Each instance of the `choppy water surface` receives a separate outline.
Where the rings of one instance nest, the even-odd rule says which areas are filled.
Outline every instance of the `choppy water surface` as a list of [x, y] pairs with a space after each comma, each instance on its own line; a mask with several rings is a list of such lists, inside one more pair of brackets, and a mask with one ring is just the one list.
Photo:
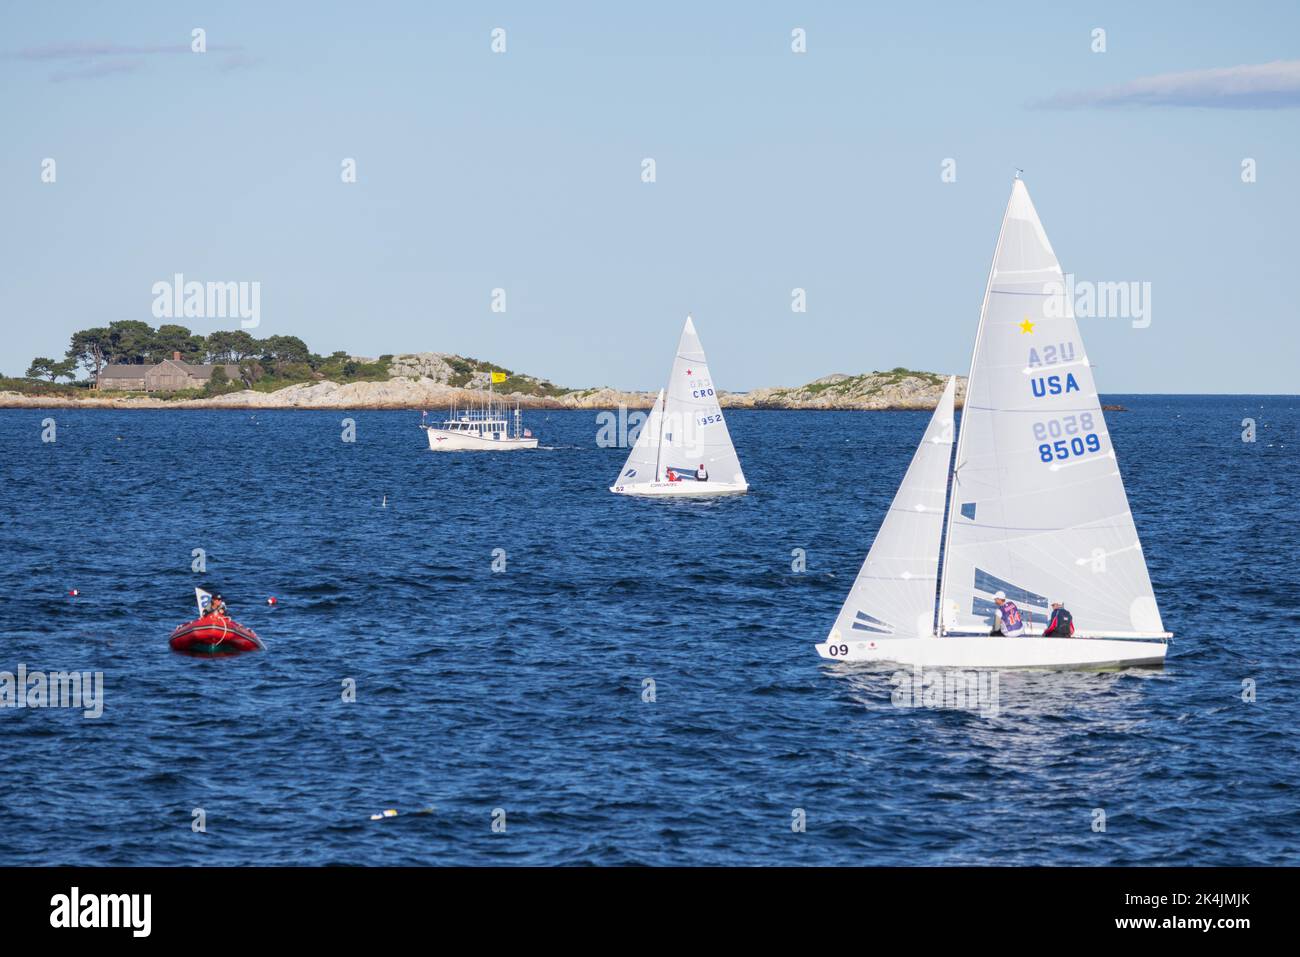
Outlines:
[[[180, 864], [307, 863], [1179, 864], [1299, 863], [1296, 632], [1300, 399], [1132, 396], [1109, 420], [1166, 624], [1178, 634], [1163, 672], [1000, 675], [998, 714], [893, 706], [890, 674], [822, 663], [811, 646], [829, 627], [923, 430], [927, 413], [730, 412], [728, 418], [753, 493], [704, 503], [635, 501], [607, 493], [626, 451], [596, 447], [596, 413], [532, 413], [526, 417], [549, 450], [506, 455], [429, 453], [415, 413], [0, 410], [0, 670], [103, 671], [106, 706], [97, 720], [63, 709], [0, 710], [0, 863]], [[269, 652], [205, 661], [170, 653], [165, 638], [192, 614], [194, 585], [220, 589], [235, 616], [267, 639]], [[1258, 442], [1241, 442], [1242, 418], [1258, 421]], [[375, 811], [435, 809], [372, 823]], [[206, 549], [207, 574], [191, 572], [193, 549]], [[41, 442], [43, 418], [57, 420], [57, 442]], [[356, 419], [356, 443], [341, 442], [344, 416]], [[806, 549], [807, 572], [792, 572], [793, 549]], [[206, 834], [191, 830], [195, 807], [206, 813]], [[1253, 679], [1258, 700], [1242, 702], [1243, 680]], [[1105, 810], [1106, 832], [1093, 832], [1094, 808]], [[806, 833], [791, 830], [796, 808], [806, 813]], [[355, 680], [356, 702], [342, 701], [345, 678]], [[505, 809], [505, 833], [491, 829], [496, 808]]]

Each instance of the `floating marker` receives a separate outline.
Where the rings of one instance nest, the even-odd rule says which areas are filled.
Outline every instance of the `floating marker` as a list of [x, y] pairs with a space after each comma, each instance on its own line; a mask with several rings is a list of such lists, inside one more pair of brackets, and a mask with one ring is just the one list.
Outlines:
[[[380, 813], [370, 815], [369, 819], [373, 821], [381, 820], [398, 816], [399, 812], [395, 809], [388, 809]], [[435, 806], [430, 806], [410, 813], [418, 815], [432, 814], [435, 810]]]
[[270, 606], [274, 606], [278, 604], [278, 599], [273, 596], [266, 599], [266, 603]]
[[80, 592], [76, 589], [73, 589], [68, 592], [69, 597], [78, 597]]

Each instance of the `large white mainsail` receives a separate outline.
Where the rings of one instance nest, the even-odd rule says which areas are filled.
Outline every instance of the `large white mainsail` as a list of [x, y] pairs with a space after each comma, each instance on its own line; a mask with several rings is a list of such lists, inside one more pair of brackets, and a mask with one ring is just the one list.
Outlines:
[[[720, 406], [716, 388], [692, 318], [688, 315], [678, 344], [667, 387], [662, 392], [612, 491], [627, 494], [656, 495], [706, 495], [742, 492], [748, 488]], [[642, 442], [655, 444], [643, 447]]]
[[986, 630], [993, 617], [993, 594], [1000, 590], [1017, 603], [1033, 625], [1045, 621], [1049, 601], [1064, 601], [1082, 633], [1120, 637], [1157, 637], [1165, 634], [1088, 360], [1059, 265], [1022, 180], [1016, 178], [1006, 210], [981, 313], [960, 428], [941, 580], [942, 631]]
[[955, 376], [950, 378], [830, 635], [830, 642], [865, 637], [919, 637], [933, 634], [940, 542], [954, 434]]
[[664, 438], [662, 445], [661, 476], [669, 468], [693, 473], [702, 463], [713, 481], [745, 485], [744, 476], [722, 412], [707, 361], [691, 316], [687, 316], [678, 345], [666, 393]]

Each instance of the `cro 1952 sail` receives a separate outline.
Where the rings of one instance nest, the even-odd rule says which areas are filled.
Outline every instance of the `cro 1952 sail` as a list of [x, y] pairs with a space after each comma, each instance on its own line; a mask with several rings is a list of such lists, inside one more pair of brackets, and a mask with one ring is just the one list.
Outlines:
[[662, 390], [611, 491], [620, 494], [644, 496], [708, 496], [744, 493], [748, 488], [720, 406], [716, 388], [692, 318], [688, 315], [678, 344], [667, 387]]

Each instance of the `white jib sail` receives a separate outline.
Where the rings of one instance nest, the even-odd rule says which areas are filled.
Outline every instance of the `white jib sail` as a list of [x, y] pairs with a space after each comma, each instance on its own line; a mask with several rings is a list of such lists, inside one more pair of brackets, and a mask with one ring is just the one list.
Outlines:
[[668, 470], [673, 469], [680, 475], [694, 475], [702, 465], [710, 482], [744, 485], [745, 479], [720, 406], [712, 377], [691, 316], [688, 315], [678, 345], [665, 397], [658, 481], [664, 481]]
[[615, 482], [615, 487], [654, 482], [658, 460], [663, 420], [664, 392], [662, 388], [648, 416], [641, 426], [637, 439], [633, 445], [623, 468]]
[[833, 642], [862, 637], [917, 637], [933, 635], [940, 539], [954, 434], [954, 400], [956, 379], [950, 377], [921, 441], [831, 632]]
[[1003, 221], [978, 328], [958, 441], [941, 586], [941, 617], [946, 630], [987, 628], [993, 619], [993, 594], [1001, 589], [1019, 606], [1032, 626], [1042, 626], [1049, 613], [1048, 602], [1061, 600], [1072, 611], [1078, 631], [1092, 635], [1155, 636], [1164, 631], [1088, 359], [1064, 284], [1062, 272], [1022, 180], [1016, 179]]

